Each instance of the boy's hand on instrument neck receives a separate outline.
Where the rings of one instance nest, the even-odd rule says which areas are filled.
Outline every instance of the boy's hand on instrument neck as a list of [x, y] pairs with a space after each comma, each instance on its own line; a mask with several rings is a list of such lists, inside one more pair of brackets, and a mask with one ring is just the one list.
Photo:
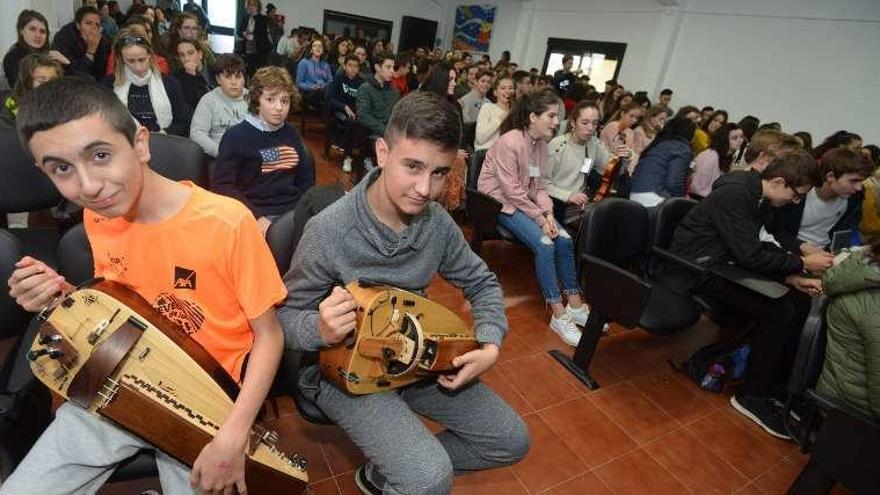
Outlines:
[[245, 452], [249, 429], [239, 429], [235, 430], [222, 428], [213, 440], [204, 447], [193, 465], [190, 477], [191, 487], [207, 493], [231, 493], [234, 486], [240, 494], [246, 493], [245, 478]]
[[439, 385], [449, 390], [455, 390], [469, 383], [491, 368], [497, 360], [500, 352], [498, 345], [485, 343], [481, 348], [464, 354], [453, 359], [453, 365], [459, 368], [457, 372], [453, 374], [444, 374], [439, 376], [437, 380]]

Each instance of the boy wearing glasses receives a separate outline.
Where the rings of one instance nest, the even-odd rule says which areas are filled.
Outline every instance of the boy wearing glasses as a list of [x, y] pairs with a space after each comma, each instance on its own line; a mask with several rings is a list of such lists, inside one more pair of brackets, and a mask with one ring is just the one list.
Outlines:
[[[803, 277], [802, 273], [818, 274], [831, 266], [831, 255], [825, 252], [803, 255], [786, 251], [772, 243], [759, 240], [759, 233], [772, 210], [800, 200], [820, 181], [816, 163], [806, 152], [798, 150], [773, 160], [761, 171], [737, 171], [727, 174], [716, 181], [713, 191], [682, 220], [675, 232], [670, 250], [683, 258], [705, 266], [733, 264], [754, 273], [781, 280], [796, 289], [778, 299], [771, 299], [711, 277], [693, 290], [723, 303], [733, 310], [757, 322], [752, 338], [748, 373], [743, 388], [731, 400], [732, 406], [776, 437], [789, 438], [784, 425], [782, 409], [776, 399], [782, 397], [803, 323], [809, 310], [810, 296], [821, 294], [821, 280]], [[685, 285], [697, 282], [684, 275]]]

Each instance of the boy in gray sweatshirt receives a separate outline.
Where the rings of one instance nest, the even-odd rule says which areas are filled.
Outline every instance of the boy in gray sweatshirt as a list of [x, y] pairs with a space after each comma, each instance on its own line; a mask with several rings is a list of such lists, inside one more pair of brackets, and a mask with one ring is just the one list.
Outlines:
[[[472, 307], [476, 336], [482, 347], [456, 358], [457, 372], [393, 391], [358, 396], [349, 394], [324, 378], [315, 365], [304, 368], [297, 379], [301, 392], [347, 433], [370, 460], [356, 472], [356, 482], [364, 493], [417, 494], [449, 493], [454, 470], [481, 470], [515, 463], [524, 457], [530, 441], [525, 424], [513, 409], [477, 378], [495, 364], [507, 326], [502, 293], [496, 277], [470, 249], [457, 225], [435, 200], [440, 196], [458, 147], [461, 125], [454, 105], [430, 92], [414, 92], [396, 104], [384, 134], [376, 142], [377, 167], [349, 193], [308, 222], [285, 279], [290, 295], [279, 311], [287, 348], [311, 352], [339, 343], [355, 328], [355, 299], [341, 287], [356, 280], [376, 281], [423, 294], [436, 272], [463, 290]], [[416, 416], [424, 415], [444, 425], [447, 429], [433, 436]]]
[[190, 138], [198, 144], [207, 155], [216, 158], [218, 154], [219, 144], [224, 133], [231, 127], [241, 122], [247, 113], [248, 109], [247, 91], [244, 86], [245, 82], [245, 63], [239, 56], [230, 54], [218, 55], [212, 70], [219, 86], [207, 93], [200, 99], [192, 117], [190, 129]]

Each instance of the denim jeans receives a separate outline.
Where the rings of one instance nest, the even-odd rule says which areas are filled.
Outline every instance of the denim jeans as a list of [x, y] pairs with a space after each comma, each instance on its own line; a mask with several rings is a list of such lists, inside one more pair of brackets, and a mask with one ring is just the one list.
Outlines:
[[533, 252], [536, 274], [543, 296], [548, 304], [561, 303], [560, 283], [566, 295], [580, 294], [575, 267], [573, 241], [564, 228], [557, 223], [560, 234], [553, 241], [546, 237], [536, 221], [517, 209], [513, 214], [499, 213], [499, 224], [510, 232]]

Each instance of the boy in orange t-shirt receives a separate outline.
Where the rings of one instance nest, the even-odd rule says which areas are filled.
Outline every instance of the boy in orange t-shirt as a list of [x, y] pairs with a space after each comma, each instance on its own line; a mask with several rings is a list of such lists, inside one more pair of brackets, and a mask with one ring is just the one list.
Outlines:
[[[68, 79], [47, 84], [22, 99], [17, 121], [19, 134], [40, 167], [67, 199], [83, 207], [85, 227], [95, 259], [95, 275], [126, 284], [192, 336], [242, 385], [231, 412], [211, 442], [204, 447], [191, 470], [159, 450], [155, 458], [165, 493], [183, 493], [199, 490], [231, 493], [233, 487], [244, 493], [244, 463], [250, 429], [273, 380], [281, 356], [283, 336], [273, 309], [287, 294], [267, 245], [251, 212], [237, 201], [216, 195], [187, 182], [177, 183], [149, 170], [149, 132], [135, 123], [124, 106], [114, 96], [91, 83]], [[58, 493], [95, 492], [109, 477], [117, 464], [149, 445], [107, 421], [67, 402], [58, 409], [55, 419], [0, 490], [4, 493], [34, 493], [49, 488]], [[24, 308], [34, 312], [46, 306], [57, 294], [74, 288], [41, 261], [26, 257], [18, 262], [9, 282], [11, 296]]]

